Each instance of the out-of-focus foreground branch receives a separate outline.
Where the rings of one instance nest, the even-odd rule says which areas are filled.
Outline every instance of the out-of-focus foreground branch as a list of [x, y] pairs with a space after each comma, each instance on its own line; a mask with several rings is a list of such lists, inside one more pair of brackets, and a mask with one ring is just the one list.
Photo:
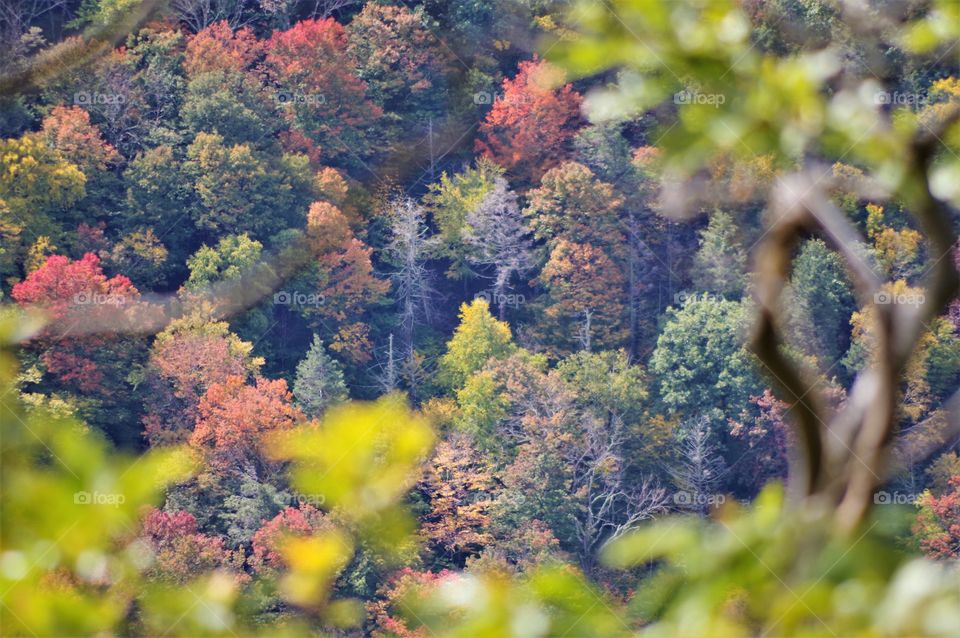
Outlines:
[[[894, 304], [875, 304], [874, 320], [875, 352], [871, 364], [858, 375], [846, 404], [828, 423], [816, 397], [816, 387], [782, 351], [783, 340], [780, 330], [783, 320], [780, 296], [789, 278], [793, 250], [805, 233], [812, 231], [825, 235], [845, 258], [863, 305], [872, 304], [883, 279], [855, 247], [864, 243], [841, 211], [828, 200], [813, 173], [800, 173], [779, 180], [772, 197], [769, 227], [757, 251], [757, 284], [758, 318], [753, 344], [755, 352], [780, 385], [786, 400], [795, 403], [797, 433], [803, 445], [794, 461], [794, 491], [837, 507], [837, 519], [842, 529], [852, 529], [862, 521], [870, 507], [875, 491], [888, 477], [885, 470], [896, 425], [898, 382], [928, 322], [943, 312], [960, 290], [960, 279], [948, 256], [956, 241], [947, 206], [932, 195], [928, 172], [947, 128], [960, 119], [960, 105], [952, 104], [949, 112], [932, 128], [921, 128], [910, 142], [901, 197], [929, 240], [932, 250], [924, 302], [917, 307]], [[952, 429], [960, 428], [960, 392], [945, 406]]]

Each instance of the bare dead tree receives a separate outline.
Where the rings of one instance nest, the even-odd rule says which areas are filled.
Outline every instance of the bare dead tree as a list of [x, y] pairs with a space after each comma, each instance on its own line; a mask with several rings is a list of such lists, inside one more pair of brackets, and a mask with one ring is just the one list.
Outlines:
[[358, 4], [360, 0], [309, 0], [306, 4], [312, 4], [312, 8], [309, 12], [309, 16], [313, 18], [326, 18], [343, 9]]
[[624, 439], [624, 424], [621, 418], [615, 415], [610, 419], [598, 419], [588, 413], [580, 418], [582, 433], [579, 443], [571, 446], [569, 459], [574, 469], [573, 488], [582, 504], [581, 514], [575, 521], [576, 534], [580, 545], [581, 564], [588, 573], [594, 568], [596, 554], [603, 545], [627, 533], [643, 521], [652, 519], [667, 508], [667, 492], [654, 477], [646, 477], [638, 483], [626, 481], [624, 460], [622, 454]]
[[284, 29], [289, 28], [294, 18], [327, 18], [348, 7], [358, 4], [360, 0], [257, 0], [259, 7], [266, 12], [273, 15], [280, 27]]
[[588, 308], [582, 311], [583, 318], [578, 327], [578, 340], [583, 351], [587, 352], [591, 351], [592, 320], [593, 314], [592, 309]]
[[702, 515], [706, 514], [720, 484], [720, 480], [726, 469], [722, 458], [718, 452], [718, 445], [713, 441], [709, 417], [699, 416], [678, 429], [677, 436], [679, 463], [668, 469], [677, 489], [673, 502], [682, 508], [695, 511]]
[[376, 375], [377, 384], [383, 393], [390, 393], [397, 389], [398, 385], [398, 367], [395, 355], [394, 344], [394, 335], [391, 333], [388, 338], [388, 344], [386, 352], [386, 361], [379, 364], [379, 371]]
[[517, 197], [504, 178], [498, 176], [492, 189], [475, 209], [466, 215], [467, 228], [463, 239], [473, 249], [468, 259], [474, 265], [493, 268], [493, 291], [500, 319], [504, 318], [506, 302], [505, 293], [508, 288], [511, 277], [529, 271], [533, 265], [530, 240], [524, 224]]
[[384, 250], [385, 259], [396, 269], [391, 275], [397, 300], [400, 306], [400, 323], [406, 355], [412, 354], [414, 329], [419, 322], [431, 323], [433, 319], [433, 303], [438, 295], [432, 283], [432, 274], [426, 266], [426, 262], [436, 243], [428, 235], [425, 209], [411, 198], [403, 197], [392, 201], [388, 210], [390, 239]]
[[214, 23], [222, 21], [226, 21], [232, 29], [236, 29], [252, 22], [255, 15], [252, 11], [247, 10], [251, 4], [249, 0], [170, 0], [170, 7], [177, 19], [191, 30], [197, 32]]
[[4, 47], [5, 57], [15, 58], [23, 52], [21, 39], [40, 19], [55, 13], [68, 11], [71, 3], [66, 0], [0, 0], [0, 42]]

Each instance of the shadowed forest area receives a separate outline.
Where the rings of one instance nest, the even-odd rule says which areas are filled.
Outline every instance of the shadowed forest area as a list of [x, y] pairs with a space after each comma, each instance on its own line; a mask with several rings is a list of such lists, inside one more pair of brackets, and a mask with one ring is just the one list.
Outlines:
[[946, 0], [0, 0], [0, 636], [449, 637], [960, 637], [960, 1]]

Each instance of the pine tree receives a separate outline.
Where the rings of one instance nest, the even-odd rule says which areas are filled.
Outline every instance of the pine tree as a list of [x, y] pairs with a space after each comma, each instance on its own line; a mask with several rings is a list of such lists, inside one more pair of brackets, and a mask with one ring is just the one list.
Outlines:
[[791, 317], [797, 337], [796, 343], [808, 353], [817, 355], [821, 369], [825, 372], [830, 371], [847, 350], [850, 343], [850, 316], [856, 309], [856, 301], [839, 255], [828, 248], [822, 240], [814, 239], [803, 243], [794, 262], [789, 291]]
[[694, 258], [693, 280], [699, 290], [716, 294], [735, 300], [742, 296], [745, 286], [746, 253], [737, 239], [736, 228], [730, 215], [718, 210], [712, 215], [708, 225], [701, 233], [700, 246]]
[[304, 359], [298, 364], [293, 389], [293, 393], [297, 403], [308, 417], [317, 418], [329, 407], [347, 399], [347, 389], [342, 372], [338, 363], [326, 353], [324, 346], [318, 335], [314, 334], [312, 345]]

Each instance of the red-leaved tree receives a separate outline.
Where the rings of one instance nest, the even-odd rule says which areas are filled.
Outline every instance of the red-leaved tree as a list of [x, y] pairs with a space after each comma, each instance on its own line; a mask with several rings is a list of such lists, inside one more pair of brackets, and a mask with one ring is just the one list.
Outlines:
[[929, 556], [934, 558], [951, 559], [960, 558], [960, 474], [951, 478], [949, 482], [950, 491], [938, 496], [927, 491], [921, 498], [919, 504], [920, 509], [912, 530], [922, 550]]
[[361, 316], [369, 306], [377, 303], [389, 289], [389, 282], [376, 277], [373, 269], [371, 248], [355, 237], [345, 216], [337, 207], [325, 202], [317, 202], [312, 205], [308, 214], [307, 232], [311, 247], [317, 256], [319, 268], [318, 293], [323, 302], [303, 308], [307, 315], [335, 322], [338, 327], [337, 333], [329, 336], [332, 349], [355, 363], [362, 363], [369, 360], [372, 347], [368, 338], [368, 329]]
[[100, 129], [91, 123], [89, 113], [78, 106], [55, 106], [43, 120], [41, 133], [48, 145], [60, 151], [66, 159], [80, 168], [89, 180], [120, 160], [120, 154], [113, 146], [104, 141]]
[[251, 344], [242, 341], [229, 331], [226, 323], [187, 319], [175, 322], [156, 337], [146, 368], [146, 414], [143, 419], [145, 434], [153, 446], [187, 442], [198, 415], [197, 407], [201, 398], [212, 385], [223, 383], [232, 376], [246, 377], [257, 372], [260, 360], [249, 356]]
[[282, 553], [283, 542], [289, 537], [307, 537], [331, 530], [335, 527], [322, 511], [307, 503], [301, 503], [298, 508], [288, 507], [262, 526], [252, 537], [252, 553], [248, 561], [256, 573], [275, 573], [286, 566]]
[[13, 287], [12, 297], [21, 307], [42, 311], [48, 322], [47, 327], [31, 345], [48, 372], [71, 390], [108, 395], [117, 391], [117, 386], [126, 376], [133, 360], [143, 349], [137, 339], [127, 336], [109, 336], [109, 325], [128, 324], [129, 314], [138, 312], [139, 292], [127, 277], [120, 275], [109, 278], [102, 271], [99, 257], [88, 253], [75, 262], [64, 256], [51, 255], [42, 265]]
[[536, 60], [520, 62], [516, 77], [504, 80], [501, 95], [497, 96], [490, 111], [480, 128], [481, 137], [476, 142], [477, 150], [507, 170], [518, 182], [534, 183], [548, 170], [566, 159], [570, 155], [569, 143], [580, 123], [580, 110], [581, 97], [569, 84], [563, 85], [564, 76], [562, 71], [544, 61]]
[[209, 468], [217, 472], [242, 471], [252, 466], [260, 477], [267, 475], [269, 467], [261, 452], [264, 435], [291, 429], [306, 418], [292, 403], [292, 397], [284, 380], [257, 379], [255, 385], [248, 385], [242, 376], [230, 376], [222, 383], [212, 384], [199, 402], [197, 423], [188, 443], [203, 452]]
[[413, 598], [425, 601], [430, 595], [434, 594], [439, 586], [458, 577], [455, 572], [445, 570], [435, 573], [424, 571], [417, 571], [407, 567], [395, 573], [381, 589], [376, 601], [368, 604], [367, 609], [376, 627], [372, 634], [377, 638], [395, 637], [402, 638], [427, 638], [430, 634], [426, 628], [412, 628], [408, 627], [409, 600]]
[[153, 560], [146, 573], [147, 579], [184, 584], [210, 571], [221, 570], [233, 572], [238, 580], [247, 580], [238, 567], [242, 557], [224, 548], [222, 539], [197, 532], [196, 518], [186, 511], [166, 512], [151, 508], [146, 514], [141, 525], [140, 538], [153, 552]]
[[319, 146], [325, 163], [354, 166], [372, 153], [372, 138], [370, 128], [383, 113], [367, 96], [365, 83], [353, 73], [353, 65], [347, 52], [348, 43], [344, 28], [332, 18], [318, 20], [303, 20], [288, 30], [275, 32], [267, 43], [266, 65], [271, 77], [280, 89], [278, 96], [291, 127]]
[[189, 76], [194, 77], [201, 73], [212, 71], [227, 71], [242, 72], [249, 69], [258, 56], [262, 54], [263, 46], [249, 28], [243, 28], [234, 32], [224, 20], [208, 26], [191, 37], [187, 42], [183, 66]]

